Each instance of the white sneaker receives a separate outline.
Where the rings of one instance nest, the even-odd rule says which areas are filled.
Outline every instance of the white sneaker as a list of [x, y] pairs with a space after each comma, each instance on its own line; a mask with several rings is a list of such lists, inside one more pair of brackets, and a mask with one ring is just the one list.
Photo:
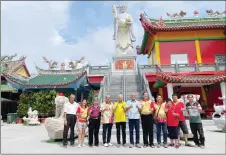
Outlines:
[[113, 146], [113, 144], [109, 143], [108, 142], [108, 146]]
[[80, 146], [84, 147], [87, 145], [83, 144]]
[[106, 143], [103, 145], [106, 147], [110, 146]]
[[79, 143], [78, 148], [81, 148], [81, 144], [80, 145]]

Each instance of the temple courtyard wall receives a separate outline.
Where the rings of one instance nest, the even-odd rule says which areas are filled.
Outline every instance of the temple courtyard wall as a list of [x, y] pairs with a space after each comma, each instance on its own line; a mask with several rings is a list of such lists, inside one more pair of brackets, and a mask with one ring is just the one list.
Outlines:
[[[99, 140], [100, 138], [100, 146], [98, 147], [89, 148], [88, 146], [81, 148], [77, 148], [77, 146], [73, 147], [69, 146], [66, 148], [63, 147], [61, 142], [46, 142], [50, 140], [49, 139], [47, 132], [44, 125], [36, 126], [24, 126], [20, 124], [6, 124], [4, 123], [1, 127], [1, 154], [10, 153], [18, 153], [27, 154], [40, 153], [38, 154], [46, 153], [69, 154], [67, 153], [80, 154], [156, 154], [160, 153], [175, 154], [200, 154], [210, 153], [221, 154], [225, 154], [225, 133], [223, 133], [214, 125], [212, 120], [203, 120], [204, 132], [206, 139], [206, 149], [185, 147], [184, 145], [184, 141], [181, 141], [182, 145], [179, 149], [172, 148], [149, 148], [122, 148], [124, 147], [117, 148], [116, 146], [108, 147], [104, 147], [102, 144], [102, 126], [100, 129]], [[116, 145], [116, 129], [114, 124], [112, 132], [112, 143]], [[127, 126], [127, 143], [129, 142], [129, 138], [128, 125]], [[141, 135], [140, 139], [142, 144], [142, 129], [140, 135]], [[87, 139], [86, 137], [85, 142], [87, 146]], [[156, 145], [156, 135], [154, 141]], [[193, 141], [190, 142], [194, 145]], [[77, 139], [75, 142], [77, 145]]]

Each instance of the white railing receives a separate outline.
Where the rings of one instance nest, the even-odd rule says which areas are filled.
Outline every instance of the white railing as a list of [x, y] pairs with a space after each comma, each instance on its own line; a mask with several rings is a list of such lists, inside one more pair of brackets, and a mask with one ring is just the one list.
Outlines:
[[150, 90], [149, 86], [149, 82], [147, 80], [145, 75], [141, 69], [140, 65], [138, 63], [137, 67], [138, 71], [139, 82], [140, 81], [142, 89], [143, 92], [147, 92], [150, 99], [154, 98], [153, 97]]
[[[175, 63], [177, 64], [167, 64], [161, 65], [161, 68], [163, 72], [171, 72], [175, 73], [182, 72], [191, 72], [208, 71], [225, 71], [226, 69], [226, 62], [218, 63], [197, 63], [197, 62], [193, 64], [181, 64]], [[156, 69], [155, 65], [139, 65], [140, 69], [144, 72], [156, 72]]]
[[112, 74], [111, 69], [111, 63], [108, 67], [108, 71], [106, 72], [105, 73], [103, 80], [101, 81], [100, 90], [98, 96], [99, 102], [102, 103], [103, 103], [104, 99], [107, 94], [106, 94], [108, 91], [110, 84]]
[[126, 101], [126, 73], [124, 68], [123, 70], [123, 83], [122, 81], [123, 87], [123, 100]]

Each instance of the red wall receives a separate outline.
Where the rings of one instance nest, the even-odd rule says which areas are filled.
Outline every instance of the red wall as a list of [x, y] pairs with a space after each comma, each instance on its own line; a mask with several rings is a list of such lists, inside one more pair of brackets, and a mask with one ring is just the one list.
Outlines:
[[171, 64], [171, 54], [186, 54], [188, 55], [188, 59], [189, 63], [195, 63], [196, 59], [197, 59], [196, 54], [196, 52], [195, 41], [183, 41], [179, 42], [160, 42], [160, 58], [161, 64]]
[[219, 84], [216, 85], [212, 85], [212, 86], [209, 91], [209, 92], [206, 93], [207, 98], [208, 102], [208, 107], [211, 108], [213, 107], [214, 103], [216, 103], [223, 104], [222, 100], [220, 100], [217, 98], [222, 96], [220, 86]]
[[214, 63], [215, 61], [215, 55], [218, 54], [225, 54], [226, 50], [226, 40], [209, 40], [205, 41], [199, 41], [200, 43], [200, 47], [202, 59], [203, 64], [204, 63]]
[[88, 76], [88, 81], [91, 83], [100, 83], [103, 79], [105, 77], [101, 76]]

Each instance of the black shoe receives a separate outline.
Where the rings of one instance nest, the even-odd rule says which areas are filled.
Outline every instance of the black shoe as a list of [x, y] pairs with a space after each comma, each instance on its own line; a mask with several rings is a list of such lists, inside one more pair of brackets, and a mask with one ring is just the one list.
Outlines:
[[71, 142], [70, 145], [73, 146], [74, 146], [74, 142]]
[[63, 147], [67, 147], [67, 143], [63, 143]]
[[93, 146], [94, 145], [90, 145], [88, 146], [92, 148]]
[[99, 144], [95, 144], [96, 147], [99, 147]]
[[155, 145], [153, 144], [148, 145], [152, 148], [155, 148]]

